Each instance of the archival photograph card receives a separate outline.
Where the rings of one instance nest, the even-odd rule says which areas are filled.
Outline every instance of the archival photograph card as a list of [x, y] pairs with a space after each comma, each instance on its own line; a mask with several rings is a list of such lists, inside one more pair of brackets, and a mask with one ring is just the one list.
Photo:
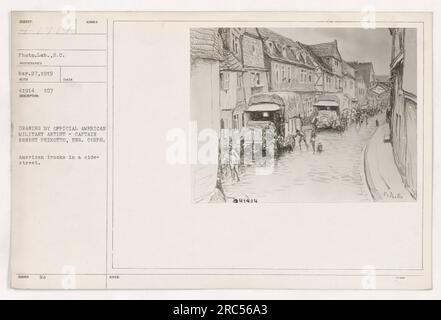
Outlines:
[[356, 12], [227, 12], [57, 12], [17, 11], [11, 13], [12, 212], [11, 287], [19, 289], [431, 289], [432, 145], [432, 17], [431, 13]]

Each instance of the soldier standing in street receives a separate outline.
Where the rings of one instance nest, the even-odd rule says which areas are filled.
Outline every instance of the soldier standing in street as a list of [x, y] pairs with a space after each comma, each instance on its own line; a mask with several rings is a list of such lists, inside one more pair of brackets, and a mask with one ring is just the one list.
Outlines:
[[238, 182], [240, 181], [239, 174], [239, 168], [240, 160], [240, 156], [235, 148], [231, 147], [230, 150], [230, 162], [231, 178], [235, 180]]
[[299, 143], [299, 148], [301, 151], [301, 145], [302, 141], [303, 141], [307, 149], [309, 148], [309, 147], [306, 140], [306, 134], [301, 130], [297, 130], [296, 133], [296, 137], [299, 136], [299, 140], [298, 145]]
[[315, 147], [316, 139], [316, 130], [314, 129], [312, 129], [310, 138], [310, 142], [312, 146], [313, 151], [314, 155], [316, 151], [316, 145]]

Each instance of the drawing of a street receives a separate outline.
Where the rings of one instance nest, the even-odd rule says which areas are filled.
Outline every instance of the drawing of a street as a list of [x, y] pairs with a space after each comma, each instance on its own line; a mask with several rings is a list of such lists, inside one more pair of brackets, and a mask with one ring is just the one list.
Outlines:
[[275, 29], [261, 28], [196, 28], [190, 30], [191, 58], [191, 117], [199, 129], [210, 128], [219, 134], [219, 162], [215, 165], [195, 164], [192, 169], [193, 202], [270, 203], [402, 201], [415, 201], [417, 196], [417, 171], [416, 30], [399, 28], [365, 29], [324, 28], [308, 29], [284, 28]]

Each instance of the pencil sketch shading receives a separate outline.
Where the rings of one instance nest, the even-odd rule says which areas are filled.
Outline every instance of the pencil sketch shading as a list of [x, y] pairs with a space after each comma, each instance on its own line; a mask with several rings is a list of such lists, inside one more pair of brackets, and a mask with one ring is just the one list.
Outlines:
[[[324, 28], [309, 29], [289, 28], [276, 29], [260, 28], [192, 28], [190, 32], [191, 80], [191, 118], [197, 125], [198, 133], [210, 128], [215, 133], [216, 161], [211, 163], [197, 163], [192, 165], [192, 194], [194, 202], [264, 203], [317, 202], [408, 201], [415, 201], [417, 197], [417, 167], [416, 30], [399, 28], [364, 29]], [[204, 148], [204, 139], [198, 139], [198, 149]]]

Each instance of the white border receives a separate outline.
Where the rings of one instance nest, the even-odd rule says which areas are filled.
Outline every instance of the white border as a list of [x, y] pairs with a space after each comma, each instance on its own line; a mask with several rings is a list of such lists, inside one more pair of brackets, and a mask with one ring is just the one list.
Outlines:
[[[137, 299], [281, 299], [431, 299], [441, 298], [441, 283], [440, 252], [441, 238], [439, 218], [440, 200], [439, 180], [440, 176], [439, 169], [434, 165], [434, 176], [433, 239], [433, 289], [425, 291], [328, 291], [310, 290], [306, 291], [286, 290], [223, 290], [153, 291], [21, 291], [9, 289], [8, 267], [9, 259], [10, 193], [9, 154], [10, 147], [9, 73], [5, 72], [9, 67], [9, 41], [10, 37], [9, 26], [9, 11], [14, 10], [62, 10], [66, 8], [70, 10], [129, 11], [277, 11], [285, 10], [294, 11], [363, 11], [367, 10], [388, 11], [434, 11], [433, 29], [435, 36], [440, 27], [436, 16], [441, 13], [441, 1], [421, 0], [417, 2], [405, 2], [398, 0], [383, 1], [379, 0], [363, 1], [336, 0], [331, 2], [324, 0], [301, 0], [294, 2], [287, 0], [276, 0], [258, 3], [252, 0], [234, 0], [211, 2], [200, 0], [181, 1], [177, 0], [152, 0], [147, 3], [141, 0], [116, 1], [84, 0], [71, 1], [59, 0], [20, 0], [12, 4], [5, 1], [0, 2], [0, 70], [4, 71], [0, 75], [0, 225], [0, 299], [47, 299], [51, 298], [66, 299], [126, 298]], [[441, 119], [435, 106], [433, 111], [434, 131], [434, 161], [438, 160], [440, 143], [438, 129], [441, 125]], [[434, 79], [434, 102], [439, 101], [441, 97], [441, 92], [435, 89], [439, 79], [438, 61], [433, 62]], [[440, 44], [439, 37], [433, 37], [433, 56], [436, 57]]]

